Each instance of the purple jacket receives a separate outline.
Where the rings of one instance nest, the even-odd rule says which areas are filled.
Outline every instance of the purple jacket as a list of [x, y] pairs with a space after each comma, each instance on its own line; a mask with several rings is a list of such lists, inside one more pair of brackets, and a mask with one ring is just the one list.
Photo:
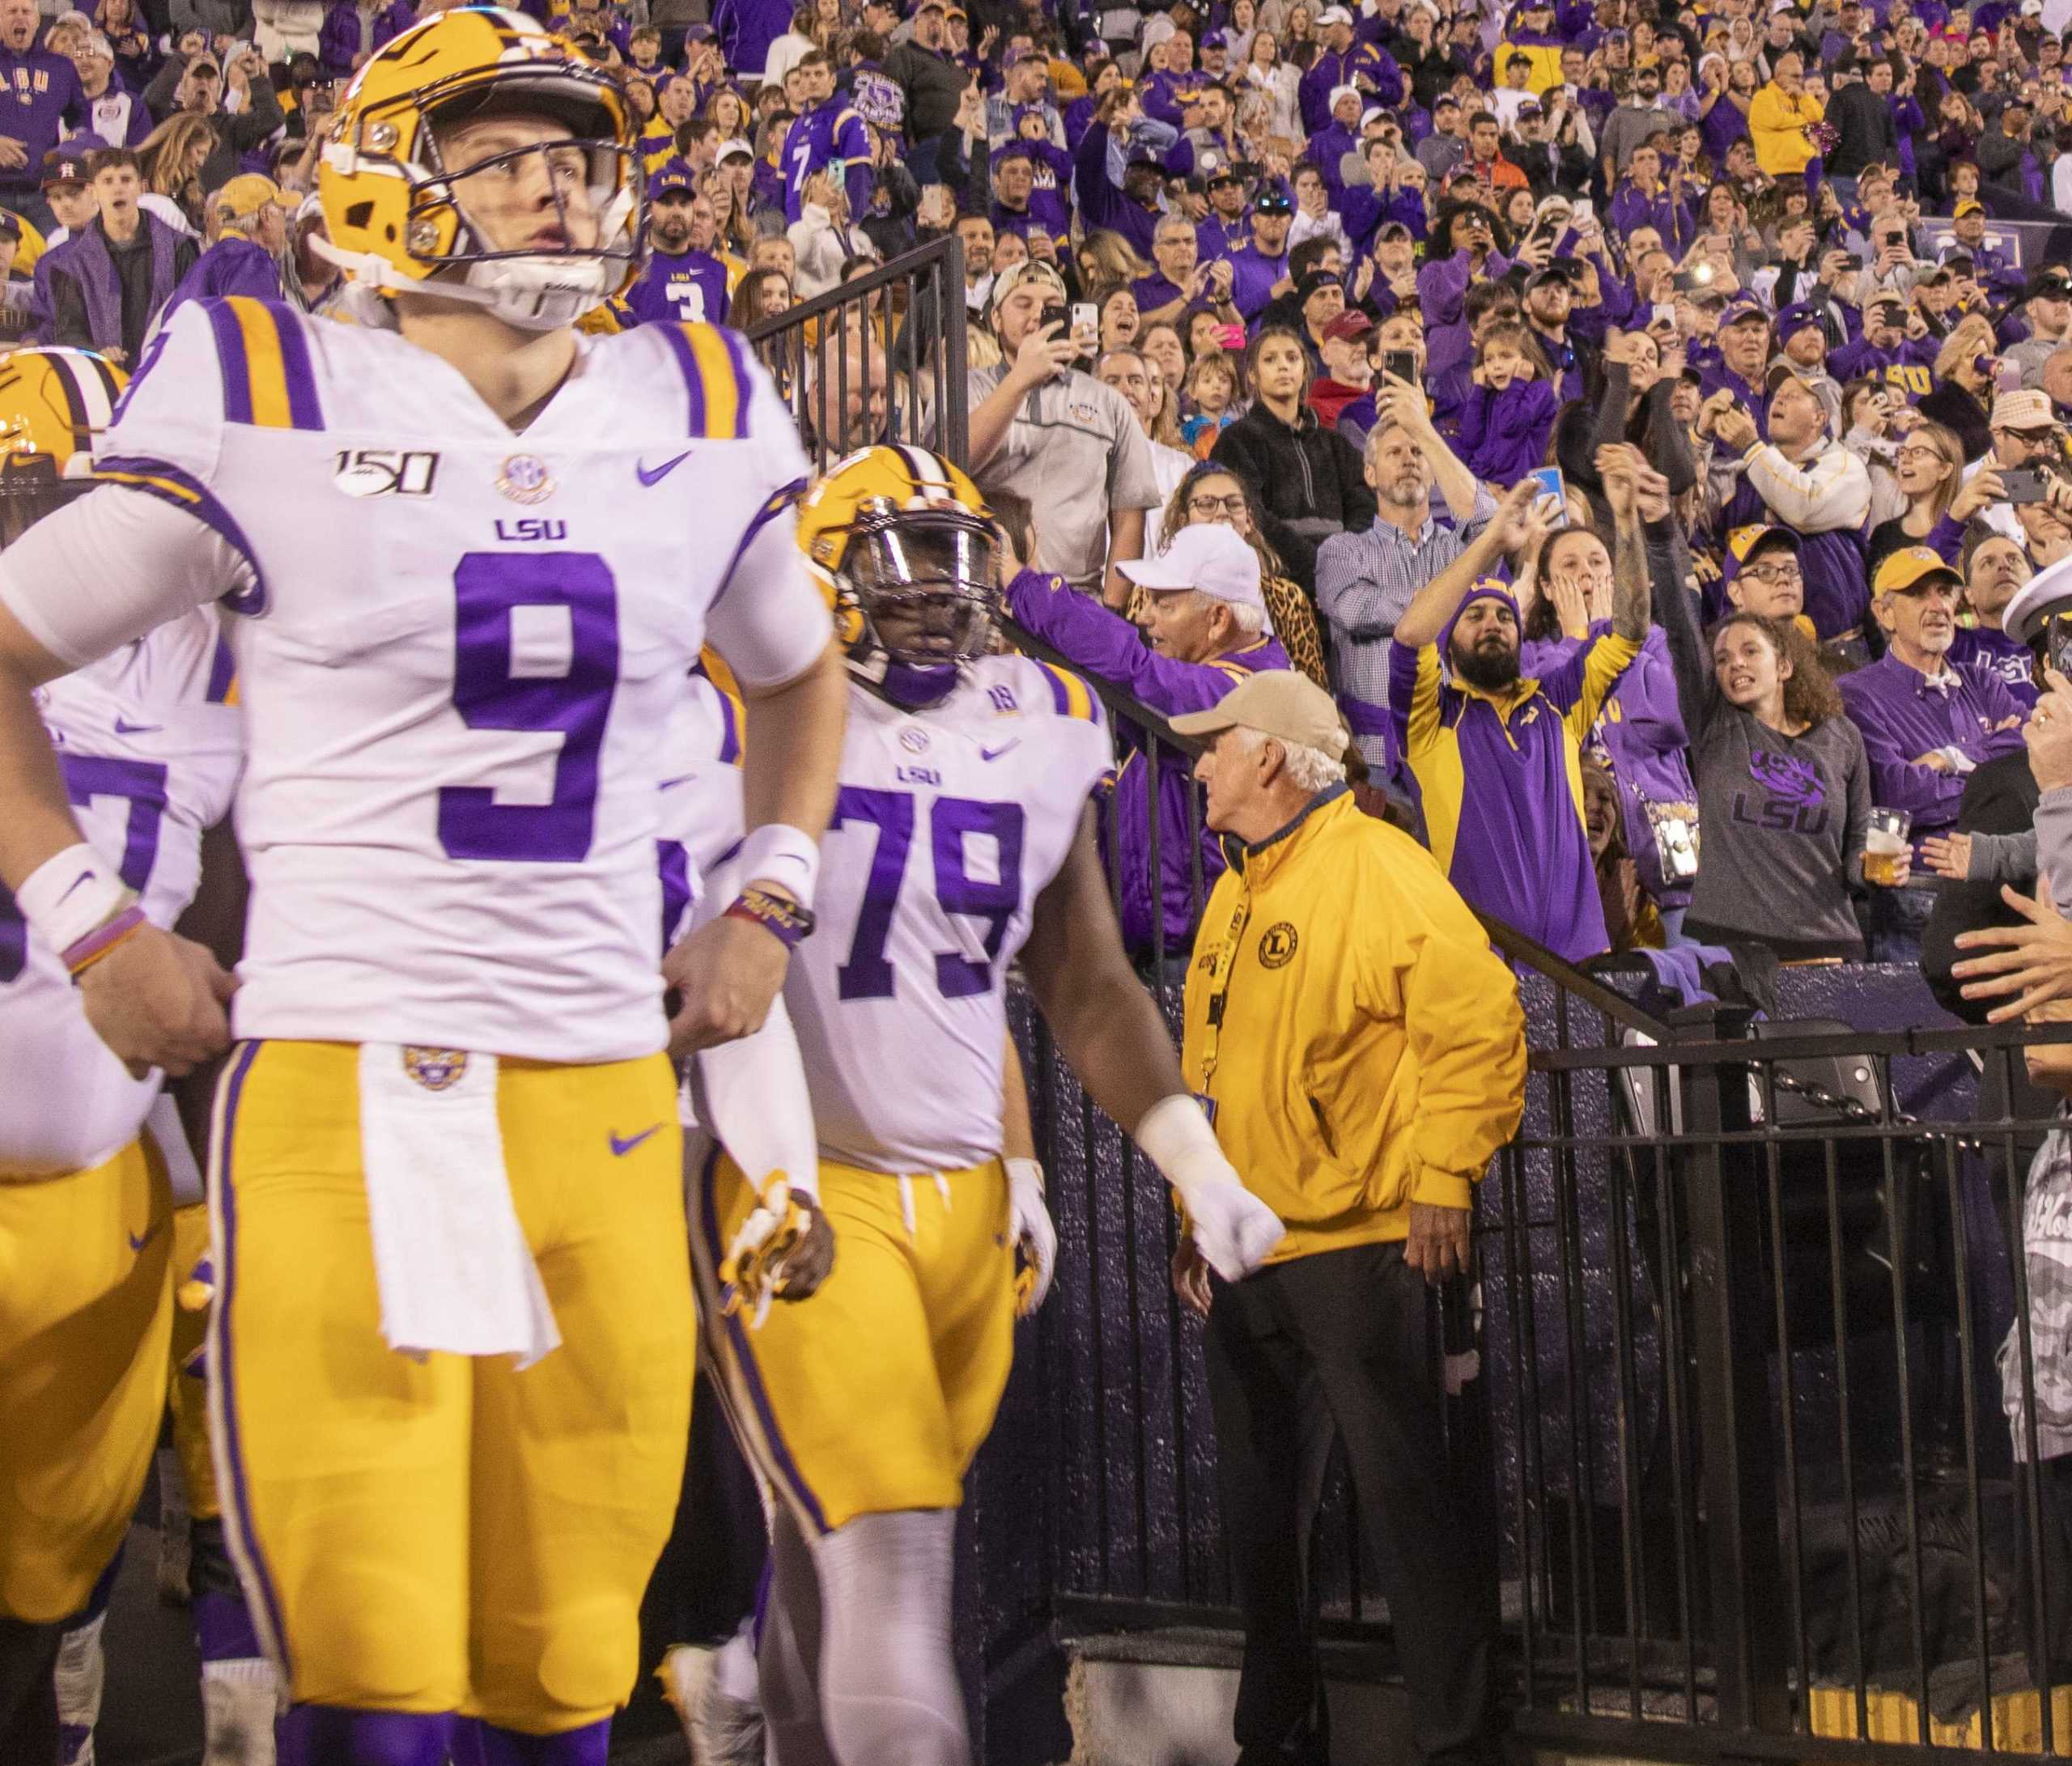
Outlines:
[[[1674, 909], [1688, 906], [1692, 881], [1671, 881], [1665, 874], [1656, 821], [1685, 820], [1694, 830], [1698, 826], [1696, 792], [1686, 755], [1688, 743], [1665, 630], [1656, 625], [1606, 698], [1603, 711], [1586, 735], [1584, 749], [1609, 770], [1620, 798], [1625, 844], [1646, 893], [1660, 906]], [[1584, 640], [1565, 638], [1547, 642], [1527, 642], [1521, 647], [1520, 674], [1543, 678], [1569, 660]], [[1609, 630], [1608, 621], [1592, 625], [1592, 637]]]
[[1329, 92], [1340, 85], [1357, 85], [1369, 96], [1365, 101], [1389, 110], [1401, 105], [1404, 96], [1404, 83], [1399, 67], [1388, 52], [1374, 44], [1357, 40], [1343, 55], [1327, 49], [1319, 53], [1299, 83], [1298, 100], [1305, 132], [1314, 136], [1330, 122]]
[[1916, 763], [1917, 756], [1952, 745], [1976, 763], [2022, 749], [2023, 707], [1997, 676], [1975, 669], [1946, 668], [1943, 686], [1932, 686], [1922, 674], [1889, 654], [1877, 662], [1841, 677], [1838, 682], [1850, 717], [1862, 734], [1870, 766], [1873, 799], [1879, 806], [1909, 812], [1916, 837], [1948, 826], [1955, 819], [1967, 777]]
[[376, 16], [370, 42], [363, 43], [360, 22], [354, 0], [336, 0], [327, 10], [319, 36], [319, 62], [325, 73], [333, 77], [347, 77], [354, 70], [355, 58], [363, 52], [372, 53], [415, 22], [415, 12], [409, 0], [396, 0]]
[[274, 303], [284, 299], [282, 274], [278, 262], [261, 245], [235, 234], [228, 234], [201, 253], [191, 268], [174, 287], [160, 314], [159, 322], [163, 326], [176, 308], [189, 299], [244, 295]]
[[[1194, 664], [1161, 657], [1144, 645], [1136, 627], [1091, 597], [1074, 592], [1054, 576], [1024, 570], [1008, 588], [1008, 607], [1015, 621], [1062, 654], [1074, 668], [1126, 692], [1165, 718], [1212, 707], [1249, 674], [1292, 665], [1280, 643], [1268, 636], [1211, 662]], [[1186, 951], [1193, 934], [1195, 909], [1225, 866], [1220, 847], [1196, 809], [1191, 813], [1199, 835], [1199, 894], [1187, 830], [1196, 791], [1188, 755], [1167, 747], [1159, 754], [1157, 781], [1158, 872], [1166, 948], [1175, 954]], [[1118, 775], [1114, 860], [1120, 877], [1122, 930], [1126, 945], [1137, 953], [1153, 948], [1153, 911], [1150, 896], [1153, 779], [1140, 736], [1123, 724], [1130, 751]]]
[[1554, 388], [1538, 379], [1528, 381], [1515, 380], [1499, 393], [1482, 386], [1471, 386], [1461, 414], [1460, 442], [1464, 461], [1478, 479], [1508, 489], [1544, 463], [1547, 445], [1558, 407]]
[[1656, 227], [1664, 246], [1673, 257], [1680, 258], [1690, 248], [1696, 237], [1696, 223], [1689, 201], [1672, 199], [1666, 186], [1659, 188], [1652, 197], [1630, 180], [1621, 182], [1609, 206], [1608, 219], [1612, 234], [1623, 238], [1642, 226]]
[[[1429, 374], [1438, 374], [1468, 355], [1471, 342], [1463, 308], [1465, 290], [1475, 276], [1469, 253], [1463, 248], [1443, 259], [1427, 262], [1418, 272], [1419, 304], [1425, 321]], [[1492, 281], [1504, 277], [1510, 268], [1509, 261], [1492, 249], [1485, 261], [1483, 275]]]
[[23, 168], [0, 174], [0, 185], [10, 189], [33, 188], [45, 155], [58, 144], [61, 123], [77, 128], [83, 125], [87, 103], [74, 67], [70, 58], [38, 45], [19, 54], [0, 47], [0, 82], [15, 100], [3, 131], [22, 142], [28, 155]]
[[2032, 674], [2032, 652], [1998, 628], [1959, 626], [1948, 655], [1949, 661], [1961, 669], [1976, 669], [1997, 676], [2024, 711], [2032, 710], [2040, 697]]

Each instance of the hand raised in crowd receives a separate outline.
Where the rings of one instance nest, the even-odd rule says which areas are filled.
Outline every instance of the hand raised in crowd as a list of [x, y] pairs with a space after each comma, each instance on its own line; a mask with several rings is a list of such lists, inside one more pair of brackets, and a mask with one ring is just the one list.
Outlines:
[[1987, 464], [1960, 487], [1948, 511], [1949, 518], [1961, 524], [1989, 505], [2006, 500], [2006, 490], [1997, 467]]
[[2072, 997], [2072, 924], [2056, 908], [2044, 885], [2033, 898], [2003, 885], [2001, 897], [2027, 923], [2013, 927], [1981, 928], [1957, 934], [1954, 943], [1961, 950], [1986, 953], [1957, 962], [1951, 969], [1966, 1000], [2003, 1001], [1987, 1012], [1989, 1023], [2002, 1023], [2019, 1018], [2050, 1001]]
[[1384, 371], [1376, 394], [1378, 420], [1385, 424], [1402, 427], [1422, 439], [1433, 433], [1429, 401], [1422, 388]]
[[1752, 416], [1733, 401], [1730, 393], [1726, 405], [1715, 416], [1713, 431], [1722, 444], [1733, 454], [1743, 454], [1759, 443], [1760, 438]]
[[[1531, 534], [1533, 517], [1537, 500], [1546, 494], [1539, 479], [1527, 477], [1513, 486], [1499, 503], [1488, 532], [1497, 550], [1515, 558], [1521, 554]], [[1421, 405], [1422, 393], [1415, 394]]]
[[1629, 444], [1611, 444], [1599, 448], [1594, 461], [1616, 524], [1623, 527], [1638, 517], [1638, 465], [1642, 459], [1638, 450]]
[[1014, 377], [1025, 387], [1042, 385], [1070, 367], [1080, 354], [1080, 345], [1061, 321], [1053, 321], [1036, 328], [1025, 337], [1017, 351], [1013, 371]]
[[1954, 833], [1925, 836], [1921, 843], [1922, 857], [1933, 874], [1961, 881], [1968, 877], [1972, 845], [1972, 837], [1968, 834]]
[[2046, 667], [2047, 689], [2022, 730], [2032, 772], [2040, 792], [2049, 792], [2072, 783], [2072, 683], [2054, 667]]

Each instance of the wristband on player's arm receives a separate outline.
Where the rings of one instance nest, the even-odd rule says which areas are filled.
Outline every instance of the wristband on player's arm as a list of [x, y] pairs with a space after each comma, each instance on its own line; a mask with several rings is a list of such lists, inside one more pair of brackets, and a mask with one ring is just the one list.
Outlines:
[[734, 861], [737, 873], [749, 885], [765, 884], [785, 891], [802, 908], [810, 912], [814, 902], [820, 859], [818, 843], [813, 837], [795, 826], [782, 823], [766, 823], [747, 832]]
[[793, 949], [813, 932], [817, 921], [813, 913], [789, 900], [752, 884], [745, 887], [721, 916], [742, 919], [763, 927], [788, 949]]
[[15, 893], [15, 904], [24, 919], [76, 975], [146, 923], [134, 894], [91, 846], [82, 841], [55, 854], [30, 875]]

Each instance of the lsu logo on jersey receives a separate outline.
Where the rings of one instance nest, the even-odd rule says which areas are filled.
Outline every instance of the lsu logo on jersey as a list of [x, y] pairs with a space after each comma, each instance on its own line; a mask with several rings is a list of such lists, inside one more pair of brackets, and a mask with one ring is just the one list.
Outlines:
[[469, 1058], [466, 1051], [418, 1046], [405, 1046], [401, 1052], [405, 1072], [415, 1083], [429, 1091], [436, 1093], [448, 1089], [465, 1076]]

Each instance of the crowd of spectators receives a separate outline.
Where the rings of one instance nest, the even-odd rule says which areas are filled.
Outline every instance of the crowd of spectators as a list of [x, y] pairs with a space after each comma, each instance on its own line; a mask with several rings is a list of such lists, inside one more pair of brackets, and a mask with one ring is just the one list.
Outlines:
[[[919, 244], [954, 233], [963, 248], [970, 462], [983, 487], [1031, 505], [1030, 557], [1058, 591], [1014, 595], [1016, 616], [1090, 673], [1176, 715], [1258, 668], [1296, 667], [1330, 687], [1353, 736], [1365, 800], [1416, 826], [1469, 900], [1577, 959], [1632, 944], [1760, 939], [1788, 956], [1913, 955], [1971, 771], [2019, 745], [2031, 664], [1998, 615], [2029, 574], [2072, 551], [2072, 279], [2042, 225], [2072, 214], [2065, 0], [1724, 1], [1672, 10], [1646, 0], [1178, 0], [1166, 7], [1038, 0], [572, 0], [549, 19], [622, 76], [643, 126], [648, 261], [598, 325], [709, 320], [754, 327]], [[311, 191], [324, 121], [355, 66], [439, 0], [112, 0], [49, 16], [32, 0], [0, 0], [0, 70], [19, 107], [0, 131], [0, 329], [135, 362], [167, 308], [192, 295], [256, 294], [320, 311], [337, 295]], [[822, 346], [792, 384], [829, 445], [932, 432], [927, 376], [943, 315], [885, 301], [851, 312], [838, 383]], [[1129, 903], [1132, 942], [1183, 952], [1220, 860], [1171, 754], [1122, 779], [1125, 855], [1162, 870]], [[1874, 809], [1911, 818], [1896, 886], [1864, 881], [1865, 833]], [[1190, 540], [1202, 523], [1234, 529], [1258, 569], [1241, 595]], [[1622, 546], [1618, 511], [1639, 483], [1641, 533]]]

